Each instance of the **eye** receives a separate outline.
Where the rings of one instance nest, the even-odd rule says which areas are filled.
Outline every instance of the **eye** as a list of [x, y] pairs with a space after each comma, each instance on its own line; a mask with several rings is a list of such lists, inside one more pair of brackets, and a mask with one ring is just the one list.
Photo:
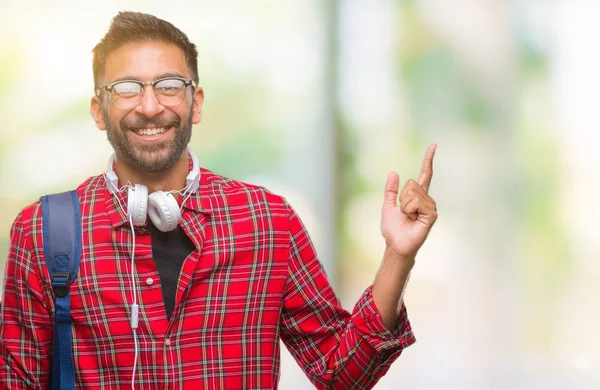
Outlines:
[[154, 87], [156, 92], [160, 94], [170, 95], [179, 93], [185, 89], [185, 85], [184, 81], [177, 79], [166, 79], [158, 82]]
[[114, 85], [112, 89], [112, 93], [116, 93], [122, 97], [129, 97], [141, 94], [141, 87], [139, 84], [131, 82], [122, 82]]

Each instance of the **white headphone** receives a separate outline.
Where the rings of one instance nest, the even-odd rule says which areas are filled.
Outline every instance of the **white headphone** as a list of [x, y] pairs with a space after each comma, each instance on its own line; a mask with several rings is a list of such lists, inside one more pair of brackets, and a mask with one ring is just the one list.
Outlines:
[[[133, 239], [131, 251], [131, 277], [133, 288], [130, 324], [134, 335], [134, 362], [131, 385], [134, 390], [137, 363], [139, 350], [138, 345], [137, 331], [139, 318], [139, 307], [137, 300], [134, 260], [135, 260], [135, 236], [134, 225], [144, 225], [148, 214], [154, 225], [160, 230], [164, 232], [170, 231], [176, 228], [181, 217], [181, 210], [172, 193], [178, 193], [185, 198], [182, 203], [190, 196], [198, 190], [200, 179], [200, 168], [196, 155], [187, 147], [188, 154], [192, 160], [192, 169], [186, 177], [186, 186], [182, 190], [169, 192], [157, 191], [148, 196], [148, 188], [140, 183], [132, 187], [130, 183], [124, 184], [123, 189], [128, 188], [127, 214], [130, 224]], [[114, 153], [109, 160], [105, 175], [106, 184], [110, 193], [114, 195], [120, 192], [117, 176], [113, 168], [115, 157]], [[119, 200], [119, 206], [123, 208]]]
[[[139, 184], [135, 184], [135, 186], [128, 186], [127, 216], [133, 220], [134, 225], [139, 226], [146, 224], [146, 216], [149, 215], [152, 222], [158, 229], [164, 232], [170, 231], [176, 228], [181, 217], [180, 207], [171, 192], [157, 191], [149, 195], [147, 186]], [[192, 160], [192, 169], [186, 178], [186, 187], [180, 191], [172, 191], [182, 193], [180, 194], [187, 197], [198, 190], [200, 178], [200, 169], [197, 157], [188, 147], [187, 151]], [[111, 194], [115, 194], [119, 192], [118, 178], [113, 168], [115, 157], [114, 153], [109, 160], [105, 176], [108, 189]]]

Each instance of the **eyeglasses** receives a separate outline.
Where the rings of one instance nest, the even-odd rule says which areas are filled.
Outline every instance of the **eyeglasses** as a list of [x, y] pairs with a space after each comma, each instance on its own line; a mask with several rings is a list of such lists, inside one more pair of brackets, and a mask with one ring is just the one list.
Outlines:
[[184, 101], [187, 87], [191, 85], [195, 88], [195, 83], [191, 80], [178, 77], [170, 77], [148, 82], [142, 82], [134, 80], [130, 80], [116, 81], [96, 90], [96, 96], [99, 96], [106, 91], [110, 93], [111, 100], [115, 106], [121, 109], [131, 109], [136, 107], [141, 104], [145, 89], [144, 87], [148, 85], [152, 86], [156, 97], [159, 103], [164, 106], [176, 106], [180, 104]]

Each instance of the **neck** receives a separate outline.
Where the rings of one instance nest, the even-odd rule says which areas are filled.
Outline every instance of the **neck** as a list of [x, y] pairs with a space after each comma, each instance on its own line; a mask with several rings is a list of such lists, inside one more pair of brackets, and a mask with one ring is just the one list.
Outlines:
[[[115, 160], [116, 170], [119, 180], [119, 187], [123, 186], [125, 183], [129, 182], [133, 185], [137, 184], [141, 184], [147, 187], [149, 194], [158, 191], [167, 191], [180, 190], [184, 188], [186, 184], [186, 178], [189, 173], [189, 166], [188, 153], [187, 149], [172, 166], [160, 172], [146, 172], [137, 170], [116, 156]], [[176, 198], [179, 195], [175, 194]]]

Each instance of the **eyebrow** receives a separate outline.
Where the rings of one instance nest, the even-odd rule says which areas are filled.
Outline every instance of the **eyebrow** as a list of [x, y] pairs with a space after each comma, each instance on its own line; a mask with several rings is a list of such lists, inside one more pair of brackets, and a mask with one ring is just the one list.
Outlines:
[[[110, 84], [121, 81], [138, 81], [143, 82], [143, 81], [140, 77], [127, 75], [126, 76], [120, 77], [112, 81]], [[178, 77], [182, 78], [187, 79], [186, 77], [179, 73], [173, 72], [168, 72], [162, 74], [155, 79], [153, 81], [170, 77]]]

